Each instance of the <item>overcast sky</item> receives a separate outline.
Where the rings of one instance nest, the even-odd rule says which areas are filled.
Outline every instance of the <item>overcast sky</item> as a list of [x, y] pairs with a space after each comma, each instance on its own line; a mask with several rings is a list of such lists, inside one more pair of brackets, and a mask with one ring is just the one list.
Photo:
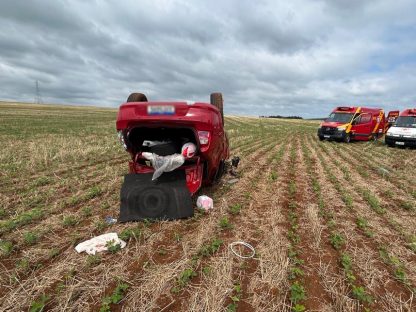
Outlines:
[[53, 0], [47, 1], [0, 1], [0, 99], [34, 102], [35, 96], [35, 81], [38, 80], [43, 101], [49, 103], [81, 104], [117, 107], [132, 91], [144, 92], [150, 100], [188, 100], [209, 101], [209, 94], [214, 91], [224, 92], [225, 114], [244, 115], [300, 115], [307, 118], [327, 115], [335, 105], [357, 105], [380, 106], [386, 109], [416, 107], [416, 0], [391, 0], [369, 1], [354, 0], [230, 1], [172, 1], [168, 0], [96, 1]]

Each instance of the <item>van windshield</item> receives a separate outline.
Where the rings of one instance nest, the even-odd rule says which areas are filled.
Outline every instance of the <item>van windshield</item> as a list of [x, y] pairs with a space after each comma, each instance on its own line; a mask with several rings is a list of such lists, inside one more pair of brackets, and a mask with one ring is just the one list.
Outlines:
[[352, 113], [331, 113], [327, 119], [324, 121], [329, 122], [336, 122], [349, 123], [351, 120], [354, 114]]
[[397, 127], [416, 128], [416, 116], [400, 116], [398, 118], [393, 126]]

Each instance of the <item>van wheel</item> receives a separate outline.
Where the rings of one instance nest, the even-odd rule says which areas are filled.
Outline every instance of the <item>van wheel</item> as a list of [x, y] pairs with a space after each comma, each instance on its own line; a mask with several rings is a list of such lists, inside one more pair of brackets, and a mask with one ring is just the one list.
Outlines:
[[131, 93], [127, 99], [127, 102], [146, 102], [148, 101], [146, 96], [142, 93]]
[[324, 137], [320, 136], [319, 135], [319, 140], [322, 141], [324, 140]]
[[350, 143], [351, 141], [351, 137], [349, 133], [347, 134], [346, 135], [344, 139], [345, 144], [346, 143]]
[[220, 112], [223, 124], [224, 124], [223, 106], [223, 100], [222, 93], [217, 92], [215, 93], [211, 93], [210, 98], [210, 103], [215, 106], [217, 107]]

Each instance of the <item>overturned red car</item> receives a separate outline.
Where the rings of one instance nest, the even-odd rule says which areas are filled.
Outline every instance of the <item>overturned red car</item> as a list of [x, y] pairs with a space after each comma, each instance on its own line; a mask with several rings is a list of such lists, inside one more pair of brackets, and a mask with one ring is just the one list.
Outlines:
[[[129, 170], [130, 174], [125, 176], [125, 180], [121, 192], [121, 206], [120, 221], [130, 221], [148, 218], [158, 218], [171, 219], [187, 217], [193, 214], [193, 209], [189, 209], [190, 197], [198, 191], [202, 185], [210, 185], [220, 178], [224, 171], [226, 161], [229, 157], [229, 148], [227, 135], [224, 129], [223, 106], [222, 93], [212, 93], [210, 103], [169, 101], [157, 102], [148, 101], [146, 96], [140, 93], [132, 93], [119, 109], [117, 118], [116, 127], [123, 145], [130, 154]], [[152, 180], [156, 165], [147, 157], [151, 154], [163, 160], [171, 155], [181, 155], [185, 145], [194, 147], [193, 153], [187, 154], [182, 165], [170, 172], [163, 173], [156, 181]]]

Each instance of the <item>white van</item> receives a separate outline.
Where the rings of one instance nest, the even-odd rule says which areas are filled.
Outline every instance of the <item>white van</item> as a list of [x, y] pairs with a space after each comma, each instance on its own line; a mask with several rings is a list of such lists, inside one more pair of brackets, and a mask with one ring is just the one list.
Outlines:
[[405, 146], [416, 147], [416, 108], [414, 109], [407, 109], [402, 112], [399, 116], [396, 121], [387, 132], [385, 138], [385, 142], [389, 147], [396, 146]]

